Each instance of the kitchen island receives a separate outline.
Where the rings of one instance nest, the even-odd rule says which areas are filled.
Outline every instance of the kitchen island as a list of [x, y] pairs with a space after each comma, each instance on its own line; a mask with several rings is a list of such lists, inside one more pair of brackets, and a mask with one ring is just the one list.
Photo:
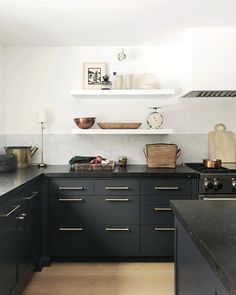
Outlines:
[[236, 201], [204, 201], [184, 200], [182, 201], [172, 201], [171, 206], [175, 215], [176, 237], [175, 262], [176, 262], [176, 295], [197, 295], [202, 294], [206, 295], [210, 294], [217, 295], [236, 294], [236, 224]]

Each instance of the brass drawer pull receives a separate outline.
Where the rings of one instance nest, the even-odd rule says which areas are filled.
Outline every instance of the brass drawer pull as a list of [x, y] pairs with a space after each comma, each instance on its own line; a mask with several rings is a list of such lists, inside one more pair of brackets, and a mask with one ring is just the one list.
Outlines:
[[118, 187], [114, 186], [115, 187], [111, 186], [112, 187], [108, 186], [104, 188], [107, 190], [129, 190], [129, 187], [127, 186], [116, 186]]
[[168, 207], [157, 207], [153, 209], [156, 211], [172, 211], [172, 209]]
[[27, 217], [27, 213], [24, 213], [20, 214], [20, 215], [15, 218], [19, 220], [23, 220]]
[[106, 231], [114, 231], [112, 232], [119, 231], [130, 231], [130, 228], [126, 227], [122, 228], [114, 228], [106, 227]]
[[16, 206], [8, 212], [3, 214], [0, 214], [0, 218], [3, 218], [8, 217], [12, 214], [18, 209], [22, 206], [18, 205]]
[[169, 186], [165, 187], [157, 186], [156, 185], [155, 190], [179, 190], [180, 188], [176, 186], [175, 188], [175, 186], [171, 187], [167, 187]]
[[20, 220], [24, 220], [26, 218], [23, 216], [17, 216], [16, 219]]
[[82, 190], [86, 189], [82, 186], [80, 187], [59, 187], [59, 190]]
[[38, 195], [39, 192], [32, 192], [30, 196], [28, 197], [23, 198], [26, 200], [31, 200], [37, 195]]
[[204, 197], [203, 199], [202, 197], [202, 200], [213, 201], [230, 201], [234, 200], [235, 202], [236, 198], [229, 198], [231, 197], [227, 198], [208, 198]]
[[83, 202], [83, 198], [59, 198], [58, 200], [61, 202]]
[[175, 231], [175, 228], [173, 227], [155, 227], [155, 231]]
[[68, 228], [70, 227], [66, 228], [59, 228], [59, 231], [83, 231], [83, 228], [81, 227]]
[[106, 198], [105, 200], [108, 202], [128, 202], [131, 200], [128, 198]]

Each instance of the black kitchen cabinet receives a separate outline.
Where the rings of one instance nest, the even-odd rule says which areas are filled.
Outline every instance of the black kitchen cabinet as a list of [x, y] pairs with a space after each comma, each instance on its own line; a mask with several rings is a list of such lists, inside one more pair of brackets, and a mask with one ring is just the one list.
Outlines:
[[40, 213], [41, 209], [40, 204], [40, 182], [35, 182], [13, 191], [0, 203], [0, 274], [0, 294], [6, 295], [10, 294], [19, 295], [28, 281], [38, 263], [40, 252]]
[[115, 179], [103, 178], [105, 179], [89, 178], [52, 178], [49, 182], [49, 256], [53, 257], [68, 256], [168, 256], [174, 256], [174, 217], [169, 204], [171, 199], [189, 199], [196, 198], [197, 192], [197, 182], [195, 178], [185, 177], [180, 178], [159, 178], [131, 179], [127, 178]]
[[187, 177], [188, 178], [163, 178], [145, 179], [141, 180], [141, 247], [141, 255], [146, 256], [174, 256], [174, 216], [171, 208], [170, 207], [170, 200], [183, 199], [193, 199], [197, 197], [197, 183], [196, 179]]
[[18, 222], [16, 218], [20, 207], [19, 205], [13, 205], [9, 202], [6, 204], [0, 206], [0, 266], [0, 294], [10, 294], [17, 282], [17, 245], [16, 241], [17, 227]]
[[63, 256], [130, 256], [139, 255], [139, 203], [139, 180], [121, 179], [117, 180], [109, 179], [73, 179], [68, 180], [59, 178], [50, 180], [49, 190], [50, 194], [49, 197], [50, 235], [50, 256], [54, 257]]
[[30, 187], [22, 192], [20, 213], [18, 219], [19, 217], [18, 234], [18, 243], [19, 247], [18, 254], [18, 281], [19, 287], [24, 286], [33, 272], [37, 265], [39, 257], [40, 251], [40, 192], [39, 187], [36, 185]]
[[227, 291], [211, 268], [192, 240], [178, 220], [176, 218], [175, 222], [176, 230], [175, 263], [175, 295], [197, 295], [201, 294], [208, 295], [229, 295], [228, 291]]

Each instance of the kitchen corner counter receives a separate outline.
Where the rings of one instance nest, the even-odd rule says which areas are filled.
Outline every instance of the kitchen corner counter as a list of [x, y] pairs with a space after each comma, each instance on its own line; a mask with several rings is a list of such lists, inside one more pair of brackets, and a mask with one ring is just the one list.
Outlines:
[[114, 171], [72, 171], [68, 165], [50, 165], [46, 168], [40, 168], [40, 169], [35, 166], [25, 169], [19, 169], [13, 172], [4, 173], [0, 173], [0, 196], [4, 195], [12, 190], [41, 175], [44, 175], [50, 177], [102, 177], [140, 177], [197, 177], [198, 173], [185, 166], [180, 165], [175, 168], [177, 169], [154, 169], [149, 168], [145, 165], [129, 165], [125, 168], [121, 168], [117, 166]]
[[0, 173], [0, 197], [5, 194], [34, 179], [40, 176], [43, 172], [42, 170], [37, 168], [36, 166], [32, 166], [32, 167], [25, 169], [18, 169], [14, 172]]
[[176, 169], [172, 169], [164, 168], [163, 169], [149, 168], [145, 165], [129, 165], [125, 168], [120, 168], [119, 166], [115, 166], [115, 169], [111, 171], [76, 171], [70, 170], [70, 167], [65, 165], [66, 166], [52, 165], [47, 167], [49, 168], [43, 169], [43, 173], [47, 176], [52, 177], [158, 177], [186, 177], [190, 176], [197, 177], [199, 174], [195, 172], [191, 169], [186, 166], [182, 165], [177, 165]]
[[230, 294], [236, 294], [236, 226], [235, 228], [236, 220], [236, 201], [203, 201], [187, 200], [185, 201], [172, 201], [171, 206], [176, 216], [195, 244], [219, 279], [223, 284]]

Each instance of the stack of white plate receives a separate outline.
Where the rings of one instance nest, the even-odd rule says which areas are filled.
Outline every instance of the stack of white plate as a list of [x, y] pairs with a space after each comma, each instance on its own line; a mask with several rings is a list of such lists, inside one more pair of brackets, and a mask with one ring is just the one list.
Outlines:
[[160, 89], [161, 87], [159, 78], [154, 74], [148, 73], [140, 75], [138, 82], [138, 85], [140, 89]]

